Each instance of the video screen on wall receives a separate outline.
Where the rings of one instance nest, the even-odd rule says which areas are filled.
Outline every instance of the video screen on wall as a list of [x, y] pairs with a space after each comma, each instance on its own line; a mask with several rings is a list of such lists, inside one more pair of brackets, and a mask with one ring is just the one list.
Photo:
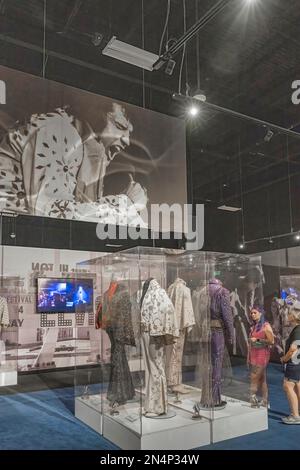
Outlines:
[[298, 300], [300, 300], [300, 275], [292, 275], [293, 274], [286, 276], [287, 275], [281, 276], [280, 277], [280, 286], [281, 298], [285, 300], [289, 297], [293, 297]]
[[93, 279], [73, 279], [51, 278], [38, 278], [37, 295], [37, 313], [64, 313], [87, 312], [93, 311]]

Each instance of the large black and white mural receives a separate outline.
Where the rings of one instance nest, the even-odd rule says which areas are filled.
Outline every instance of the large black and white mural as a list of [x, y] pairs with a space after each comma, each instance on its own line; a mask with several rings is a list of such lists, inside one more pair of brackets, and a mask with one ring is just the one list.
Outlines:
[[66, 219], [84, 220], [111, 224], [147, 227], [148, 220], [145, 215], [150, 204], [185, 204], [187, 200], [186, 178], [185, 126], [183, 121], [141, 108], [3, 67], [0, 67], [0, 79], [6, 84], [6, 104], [2, 104], [0, 110], [0, 210]]

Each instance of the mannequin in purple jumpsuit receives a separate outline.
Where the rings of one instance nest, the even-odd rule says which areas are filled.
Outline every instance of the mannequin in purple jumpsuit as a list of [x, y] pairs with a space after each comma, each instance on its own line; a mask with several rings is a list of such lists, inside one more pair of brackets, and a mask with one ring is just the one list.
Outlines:
[[[194, 408], [195, 414], [194, 418], [199, 417], [199, 409], [204, 408], [223, 408], [227, 402], [222, 402], [221, 395], [222, 370], [225, 348], [225, 337], [229, 343], [233, 344], [234, 333], [233, 318], [230, 301], [230, 294], [228, 290], [222, 286], [222, 282], [216, 279], [212, 279], [209, 283], [208, 287], [209, 307], [210, 337], [210, 355], [208, 347], [207, 356], [207, 362], [201, 380], [201, 388], [202, 390], [200, 403], [196, 404]], [[211, 360], [211, 367], [209, 363]]]

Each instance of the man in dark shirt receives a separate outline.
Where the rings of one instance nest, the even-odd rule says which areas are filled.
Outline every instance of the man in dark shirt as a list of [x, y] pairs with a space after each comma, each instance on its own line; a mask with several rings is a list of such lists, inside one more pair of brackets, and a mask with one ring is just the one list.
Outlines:
[[283, 387], [286, 393], [289, 403], [291, 412], [290, 416], [282, 418], [282, 419], [285, 424], [300, 424], [300, 418], [299, 414], [300, 408], [300, 305], [298, 301], [299, 306], [294, 304], [290, 309], [288, 315], [288, 321], [294, 327], [289, 336], [286, 342], [285, 354], [281, 359], [281, 363], [286, 364], [285, 369], [285, 374]]

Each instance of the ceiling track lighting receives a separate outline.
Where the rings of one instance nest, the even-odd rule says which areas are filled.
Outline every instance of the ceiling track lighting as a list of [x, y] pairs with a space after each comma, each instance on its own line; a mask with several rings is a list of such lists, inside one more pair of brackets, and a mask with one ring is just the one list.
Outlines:
[[273, 137], [274, 136], [274, 132], [271, 129], [267, 128], [267, 130], [266, 134], [263, 139], [265, 141], [263, 142], [269, 143]]
[[239, 212], [243, 209], [240, 207], [229, 206], [225, 204], [222, 205], [217, 208], [220, 210], [221, 210], [229, 212]]
[[193, 117], [197, 116], [199, 112], [199, 108], [195, 106], [193, 106], [189, 108], [188, 113], [189, 115]]
[[240, 243], [239, 244], [239, 248], [241, 244], [247, 245], [262, 242], [267, 242], [272, 245], [273, 244], [274, 244], [276, 240], [285, 239], [292, 239], [298, 242], [300, 242], [300, 231], [298, 232], [290, 232], [278, 235], [274, 235], [251, 240], [246, 240]]
[[147, 70], [152, 71], [153, 69], [153, 65], [156, 61], [159, 56], [150, 52], [144, 50], [121, 41], [116, 38], [114, 35], [107, 44], [102, 51], [102, 54], [139, 67]]
[[183, 34], [183, 36], [171, 44], [171, 42], [169, 42], [165, 52], [161, 55], [154, 54], [143, 49], [139, 48], [118, 40], [115, 35], [112, 37], [102, 51], [102, 54], [109, 56], [130, 64], [150, 71], [159, 70], [166, 64], [165, 72], [170, 75], [171, 75], [176, 64], [172, 57], [208, 23], [212, 20], [230, 3], [235, 0], [220, 0], [208, 11], [192, 26]]
[[215, 5], [198, 20], [194, 25], [189, 28], [183, 36], [179, 39], [162, 55], [158, 59], [153, 65], [153, 70], [158, 70], [170, 59], [189, 41], [195, 36], [198, 32], [202, 28], [219, 14], [232, 0], [219, 0], [216, 5]]
[[[287, 128], [282, 127], [272, 123], [235, 111], [231, 109], [227, 108], [211, 103], [207, 101], [202, 101], [201, 105], [212, 111], [218, 112], [229, 115], [238, 119], [254, 123], [263, 127], [268, 127], [270, 130], [279, 132], [281, 134], [289, 136], [300, 140], [300, 133]], [[177, 101], [181, 102], [184, 106], [191, 106], [197, 102], [199, 106], [199, 100], [192, 97], [183, 95], [179, 93], [173, 93], [172, 98]]]
[[199, 89], [200, 90], [197, 90], [193, 96], [193, 99], [197, 100], [201, 102], [206, 102], [207, 98], [205, 93], [204, 91]]
[[92, 44], [96, 47], [100, 46], [101, 43], [104, 38], [103, 34], [99, 33], [100, 32], [95, 32], [92, 36], [91, 40]]
[[246, 247], [245, 238], [243, 234], [242, 238], [243, 239], [239, 242], [238, 247], [240, 250], [244, 250]]

